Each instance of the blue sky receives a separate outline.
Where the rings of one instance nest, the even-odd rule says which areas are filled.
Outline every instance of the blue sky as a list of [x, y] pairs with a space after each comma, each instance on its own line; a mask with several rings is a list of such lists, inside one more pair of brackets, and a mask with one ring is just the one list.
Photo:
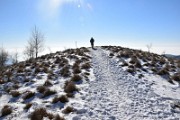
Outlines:
[[95, 37], [95, 45], [116, 45], [138, 49], [147, 50], [146, 44], [152, 44], [152, 52], [161, 54], [163, 52], [174, 54], [180, 54], [180, 0], [12, 0], [0, 0], [0, 42], [7, 50], [12, 51], [17, 50], [22, 51], [24, 48], [30, 36], [32, 28], [36, 25], [44, 35], [46, 48], [49, 48], [54, 51], [75, 46], [76, 40], [78, 47], [89, 46], [89, 41], [90, 37]]

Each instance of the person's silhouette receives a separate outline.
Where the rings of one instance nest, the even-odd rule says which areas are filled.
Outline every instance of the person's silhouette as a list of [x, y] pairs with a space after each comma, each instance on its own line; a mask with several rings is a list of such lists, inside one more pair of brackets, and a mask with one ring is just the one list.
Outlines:
[[92, 49], [94, 49], [94, 39], [95, 38], [91, 37], [90, 41]]

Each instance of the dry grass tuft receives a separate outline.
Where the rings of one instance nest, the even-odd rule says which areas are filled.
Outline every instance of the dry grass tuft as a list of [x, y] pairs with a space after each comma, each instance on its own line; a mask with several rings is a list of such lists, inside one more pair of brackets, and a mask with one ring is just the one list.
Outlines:
[[64, 58], [61, 58], [61, 60], [59, 64], [60, 67], [62, 67], [66, 65], [68, 65], [68, 60]]
[[111, 53], [110, 52], [109, 57], [113, 57], [114, 55], [115, 54]]
[[176, 73], [178, 74], [174, 74], [172, 77], [173, 80], [180, 82], [180, 74]]
[[62, 112], [65, 114], [68, 114], [75, 111], [76, 110], [72, 107], [68, 107], [70, 106], [66, 107]]
[[25, 107], [23, 108], [27, 110], [32, 106], [32, 103], [27, 103]]
[[70, 70], [69, 66], [64, 66], [66, 67], [63, 67], [60, 71], [61, 76], [65, 77], [69, 77], [70, 75], [70, 73], [69, 68]]
[[13, 90], [9, 93], [14, 97], [17, 97], [21, 95], [19, 91]]
[[48, 87], [54, 85], [48, 80], [46, 80], [43, 86], [44, 86]]
[[64, 91], [67, 93], [73, 93], [74, 91], [78, 91], [78, 90], [75, 84], [71, 81], [66, 81], [64, 88]]
[[159, 72], [156, 73], [159, 75], [169, 75], [169, 73], [167, 69], [166, 68], [162, 68]]
[[37, 108], [39, 109], [35, 109], [35, 111], [31, 113], [30, 118], [32, 120], [43, 120], [43, 117], [46, 116], [47, 116], [47, 112], [45, 108]]
[[76, 82], [78, 82], [82, 80], [82, 77], [79, 75], [75, 74], [71, 79], [71, 81]]
[[87, 63], [82, 64], [81, 68], [84, 69], [90, 69], [91, 67], [90, 63], [89, 62], [85, 62]]
[[52, 99], [52, 103], [57, 103], [58, 102], [65, 103], [70, 101], [68, 100], [67, 96], [63, 95], [59, 97], [55, 96], [57, 97], [54, 97], [53, 101]]
[[6, 116], [12, 113], [12, 109], [9, 105], [5, 105], [2, 109], [1, 112], [1, 116], [3, 116], [1, 117]]
[[42, 97], [44, 98], [51, 95], [56, 94], [56, 91], [50, 90], [51, 89], [46, 89], [45, 92], [44, 92]]
[[55, 117], [52, 113], [48, 113], [45, 108], [39, 108], [35, 109], [35, 111], [31, 113], [30, 118], [32, 120], [43, 120], [43, 117], [46, 117], [50, 119], [51, 120], [55, 118]]
[[39, 86], [38, 85], [37, 90], [39, 93], [44, 93], [46, 91], [46, 87], [44, 86]]
[[76, 62], [74, 63], [72, 69], [73, 67], [73, 72], [74, 74], [78, 74], [81, 73], [80, 66], [79, 68], [79, 63]]
[[43, 71], [38, 67], [36, 67], [34, 73], [37, 74]]
[[23, 97], [24, 100], [28, 99], [36, 95], [34, 94], [36, 93], [29, 91], [26, 93], [25, 94]]
[[56, 116], [55, 114], [54, 120], [66, 120], [64, 118], [59, 116], [59, 114], [57, 114]]
[[74, 98], [74, 94], [72, 93], [66, 93], [66, 96], [70, 98]]

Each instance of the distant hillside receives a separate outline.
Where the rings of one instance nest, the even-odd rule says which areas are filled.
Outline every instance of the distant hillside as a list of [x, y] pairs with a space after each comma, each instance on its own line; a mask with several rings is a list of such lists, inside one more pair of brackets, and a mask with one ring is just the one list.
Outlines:
[[165, 57], [176, 59], [180, 60], [180, 55], [176, 55], [166, 54], [163, 56], [167, 56]]

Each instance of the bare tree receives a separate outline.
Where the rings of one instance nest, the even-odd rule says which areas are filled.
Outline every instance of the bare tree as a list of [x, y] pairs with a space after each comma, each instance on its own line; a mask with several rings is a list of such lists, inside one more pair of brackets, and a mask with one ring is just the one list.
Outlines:
[[29, 42], [31, 42], [28, 44], [32, 44], [33, 48], [34, 46], [35, 57], [37, 58], [39, 53], [43, 51], [44, 47], [44, 35], [40, 32], [36, 26], [35, 26], [32, 31], [31, 37]]
[[19, 54], [16, 49], [16, 52], [11, 56], [12, 62], [13, 64], [18, 63], [18, 60]]
[[166, 53], [165, 49], [162, 53], [162, 55], [165, 55]]
[[0, 49], [0, 68], [2, 69], [5, 65], [6, 61], [7, 63], [8, 57], [8, 53], [2, 46]]
[[25, 49], [24, 52], [24, 53], [28, 59], [31, 58], [35, 58], [33, 57], [37, 58], [39, 53], [43, 51], [44, 49], [44, 35], [40, 32], [36, 26], [35, 26], [32, 31], [30, 38], [28, 42], [28, 44]]
[[152, 43], [150, 43], [150, 44], [145, 46], [148, 48], [148, 51], [149, 53], [152, 47]]
[[34, 47], [29, 41], [28, 44], [25, 48], [24, 52], [25, 58], [26, 59], [34, 58], [35, 56]]

